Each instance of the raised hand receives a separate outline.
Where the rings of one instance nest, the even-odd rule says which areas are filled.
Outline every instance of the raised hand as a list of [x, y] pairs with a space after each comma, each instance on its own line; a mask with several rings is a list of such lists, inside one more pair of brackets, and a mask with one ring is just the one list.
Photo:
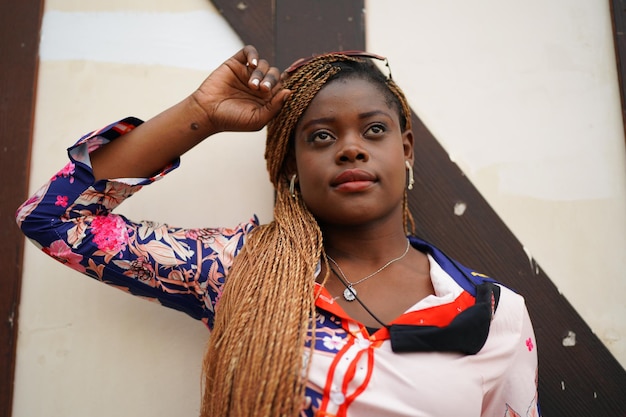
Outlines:
[[192, 96], [200, 107], [205, 111], [208, 119], [214, 131], [246, 131], [259, 130], [277, 114], [290, 92], [282, 88], [279, 70], [275, 67], [271, 67], [265, 59], [260, 59], [257, 51], [253, 46], [247, 45], [226, 61], [209, 76]]
[[168, 109], [111, 143], [98, 149], [90, 155], [95, 179], [129, 177], [144, 177], [152, 174], [209, 136], [222, 131], [252, 131], [261, 129], [277, 114], [290, 92], [283, 89], [278, 69], [270, 66], [266, 60], [260, 59], [257, 50], [252, 46], [246, 46], [212, 72], [199, 88], [184, 100]]

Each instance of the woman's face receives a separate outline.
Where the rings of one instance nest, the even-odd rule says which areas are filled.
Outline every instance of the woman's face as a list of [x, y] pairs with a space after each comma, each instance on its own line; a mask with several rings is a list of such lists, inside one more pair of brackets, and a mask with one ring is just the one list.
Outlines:
[[405, 161], [413, 162], [413, 137], [410, 131], [401, 131], [398, 109], [388, 101], [377, 85], [360, 78], [344, 78], [332, 81], [321, 89], [302, 116], [295, 129], [295, 155], [299, 185], [303, 201], [321, 225], [352, 226], [369, 224], [373, 222], [396, 221], [401, 225], [402, 204], [406, 182], [406, 170]]

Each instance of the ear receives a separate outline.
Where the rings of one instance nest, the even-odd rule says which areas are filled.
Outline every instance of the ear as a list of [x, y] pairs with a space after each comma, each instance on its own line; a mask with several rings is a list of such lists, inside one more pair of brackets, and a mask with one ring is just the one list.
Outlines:
[[405, 157], [412, 165], [414, 161], [414, 155], [413, 151], [414, 147], [414, 136], [412, 130], [409, 129], [402, 133], [403, 148]]
[[283, 171], [288, 178], [290, 179], [293, 174], [297, 173], [297, 165], [295, 155], [295, 153], [292, 147], [292, 149], [288, 151], [287, 155], [285, 156], [284, 165], [283, 163], [284, 168]]

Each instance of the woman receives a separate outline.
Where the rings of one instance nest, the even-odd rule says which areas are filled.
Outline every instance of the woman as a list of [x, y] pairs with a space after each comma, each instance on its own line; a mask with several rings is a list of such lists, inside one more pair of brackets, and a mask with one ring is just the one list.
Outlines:
[[[411, 188], [414, 141], [408, 104], [400, 89], [371, 62], [382, 58], [363, 53], [330, 54], [298, 62], [281, 74], [263, 59], [248, 45], [214, 71], [193, 95], [147, 122], [129, 118], [82, 138], [69, 152], [72, 161], [17, 210], [17, 219], [24, 232], [51, 256], [77, 270], [138, 295], [151, 297], [205, 322], [212, 332], [204, 363], [205, 381], [202, 416], [452, 416], [537, 415], [534, 335], [522, 297], [478, 273], [457, 264], [438, 249], [412, 236], [412, 219], [406, 205], [406, 190]], [[218, 132], [256, 130], [267, 124], [266, 165], [277, 195], [273, 222], [260, 226], [255, 219], [231, 229], [187, 230], [131, 221], [111, 212], [124, 199], [178, 165], [178, 157], [204, 139]]]

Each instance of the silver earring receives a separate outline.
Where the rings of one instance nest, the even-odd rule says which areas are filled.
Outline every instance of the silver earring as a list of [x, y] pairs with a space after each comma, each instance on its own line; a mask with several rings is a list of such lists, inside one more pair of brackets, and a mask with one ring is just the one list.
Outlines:
[[412, 190], [415, 182], [413, 172], [413, 168], [409, 161], [407, 160], [405, 160], [405, 164], [408, 171], [408, 183], [407, 188], [408, 190]]
[[289, 188], [289, 192], [292, 198], [296, 198], [295, 189], [295, 183], [297, 178], [297, 174], [294, 173], [291, 178]]

